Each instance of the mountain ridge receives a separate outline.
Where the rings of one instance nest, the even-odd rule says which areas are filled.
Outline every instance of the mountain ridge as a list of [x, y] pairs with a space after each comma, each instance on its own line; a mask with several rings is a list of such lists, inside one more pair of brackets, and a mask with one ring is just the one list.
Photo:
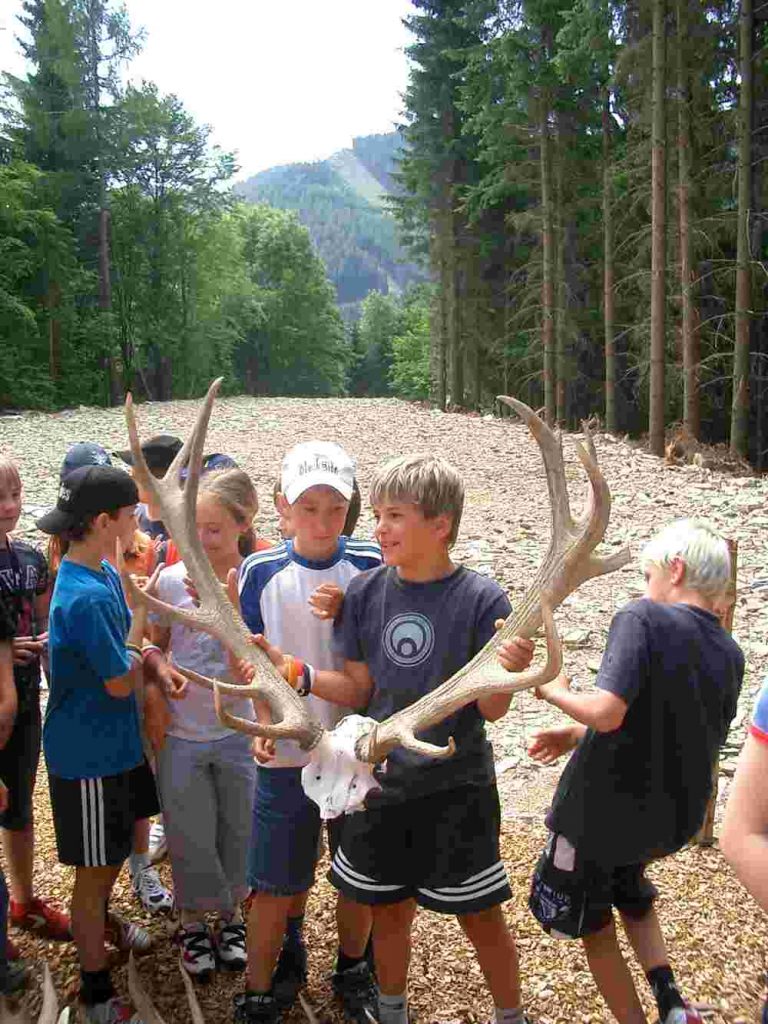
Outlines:
[[266, 169], [235, 185], [234, 193], [247, 202], [260, 202], [296, 212], [301, 222], [308, 228], [314, 247], [326, 265], [329, 278], [336, 288], [338, 303], [346, 317], [355, 318], [361, 302], [371, 290], [399, 294], [412, 283], [424, 279], [424, 274], [400, 245], [396, 222], [387, 205], [388, 198], [396, 193], [397, 156], [403, 145], [399, 132], [355, 137], [351, 148], [341, 149], [323, 161], [287, 164]]

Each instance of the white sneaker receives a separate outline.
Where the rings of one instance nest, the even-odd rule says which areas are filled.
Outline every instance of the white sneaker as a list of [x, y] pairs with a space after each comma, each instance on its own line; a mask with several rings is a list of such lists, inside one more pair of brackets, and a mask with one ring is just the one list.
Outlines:
[[194, 980], [205, 981], [209, 979], [216, 969], [216, 961], [212, 939], [210, 931], [204, 923], [200, 922], [186, 925], [179, 925], [174, 938], [180, 949], [182, 963], [185, 969]]
[[246, 939], [246, 927], [244, 922], [226, 922], [220, 919], [216, 922], [215, 931], [216, 950], [220, 966], [225, 970], [234, 972], [243, 971], [247, 964]]
[[83, 1008], [84, 1017], [86, 1024], [142, 1024], [141, 1020], [127, 1001], [116, 996], [107, 1001]]
[[155, 864], [162, 860], [167, 854], [167, 846], [163, 820], [161, 816], [157, 821], [152, 822], [150, 829], [149, 842], [149, 856], [151, 864]]
[[171, 893], [161, 882], [156, 867], [148, 866], [137, 872], [132, 879], [132, 884], [134, 892], [138, 897], [146, 910], [151, 913], [170, 912], [173, 906], [173, 897]]
[[129, 922], [116, 913], [110, 911], [105, 931], [105, 938], [118, 949], [126, 952], [131, 951], [140, 956], [149, 952], [152, 947], [152, 938], [148, 931], [133, 922]]

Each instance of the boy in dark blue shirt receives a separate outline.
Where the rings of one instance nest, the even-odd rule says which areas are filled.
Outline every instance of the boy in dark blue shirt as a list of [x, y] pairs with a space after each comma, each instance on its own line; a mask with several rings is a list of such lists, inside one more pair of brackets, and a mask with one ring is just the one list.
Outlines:
[[149, 937], [138, 927], [107, 914], [110, 893], [124, 860], [130, 854], [135, 821], [153, 815], [158, 809], [153, 777], [144, 759], [134, 690], [141, 670], [142, 615], [131, 619], [118, 574], [105, 560], [119, 541], [125, 550], [133, 538], [138, 491], [128, 474], [108, 466], [88, 466], [71, 472], [61, 484], [56, 508], [36, 523], [42, 531], [62, 536], [69, 546], [56, 580], [49, 617], [50, 694], [43, 735], [59, 860], [76, 867], [70, 921], [81, 964], [81, 993], [87, 1024], [118, 1024], [136, 1020], [129, 1005], [115, 995], [107, 966], [104, 938], [143, 953], [150, 946]]
[[547, 932], [558, 937], [582, 939], [593, 976], [612, 1014], [622, 1024], [646, 1024], [646, 1018], [617, 940], [612, 909], [616, 909], [656, 997], [661, 1024], [692, 1024], [702, 1019], [697, 1011], [685, 1004], [677, 988], [653, 903], [657, 891], [644, 875], [648, 861], [674, 853], [693, 837], [703, 821], [712, 785], [712, 766], [734, 715], [744, 670], [744, 655], [714, 614], [731, 576], [727, 544], [704, 523], [682, 519], [655, 535], [642, 554], [647, 596], [623, 607], [612, 621], [595, 693], [572, 693], [565, 675], [539, 689], [539, 695], [580, 723], [538, 733], [530, 749], [531, 756], [545, 764], [577, 747], [562, 775], [546, 822], [552, 835], [535, 871], [529, 907]]

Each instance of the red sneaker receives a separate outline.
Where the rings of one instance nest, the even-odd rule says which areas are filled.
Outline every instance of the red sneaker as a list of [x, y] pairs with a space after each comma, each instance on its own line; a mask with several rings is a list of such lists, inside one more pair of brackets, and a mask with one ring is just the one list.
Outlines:
[[21, 929], [30, 931], [44, 938], [62, 941], [68, 941], [72, 939], [69, 917], [65, 914], [38, 898], [33, 898], [29, 903], [23, 904], [10, 900], [10, 923]]

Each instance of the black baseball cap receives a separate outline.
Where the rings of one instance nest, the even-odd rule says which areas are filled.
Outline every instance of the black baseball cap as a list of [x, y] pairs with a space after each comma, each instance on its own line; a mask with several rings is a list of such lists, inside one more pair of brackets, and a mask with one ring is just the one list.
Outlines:
[[80, 442], [71, 446], [67, 451], [60, 470], [60, 481], [76, 469], [88, 466], [99, 465], [111, 465], [111, 460], [107, 451], [99, 444], [92, 442]]
[[[172, 435], [160, 434], [149, 439], [140, 446], [149, 470], [167, 470], [183, 445], [182, 439]], [[133, 465], [133, 456], [130, 450], [115, 451], [113, 454], [129, 465]]]
[[99, 465], [82, 467], [74, 470], [61, 482], [56, 507], [36, 521], [36, 525], [42, 532], [55, 535], [81, 524], [90, 516], [138, 504], [139, 499], [136, 484], [126, 471], [110, 466]]

